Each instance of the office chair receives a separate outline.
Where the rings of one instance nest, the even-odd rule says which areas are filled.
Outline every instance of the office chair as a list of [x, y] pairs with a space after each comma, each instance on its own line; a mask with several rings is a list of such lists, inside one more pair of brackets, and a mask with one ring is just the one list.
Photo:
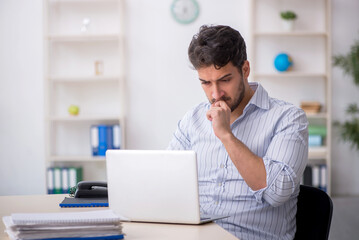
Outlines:
[[296, 221], [297, 225], [297, 229], [294, 240], [328, 240], [331, 222], [332, 217], [333, 205], [331, 198], [323, 191], [317, 188], [303, 185], [300, 185], [300, 192], [298, 197], [297, 210]]

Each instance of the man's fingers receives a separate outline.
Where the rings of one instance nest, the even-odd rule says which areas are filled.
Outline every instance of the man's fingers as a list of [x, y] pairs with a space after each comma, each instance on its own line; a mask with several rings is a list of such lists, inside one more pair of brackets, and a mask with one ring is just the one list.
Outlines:
[[229, 107], [225, 101], [221, 100], [219, 101], [217, 101], [213, 103], [211, 107], [217, 107], [227, 109], [229, 109]]
[[206, 116], [209, 121], [212, 121], [213, 118], [212, 117], [211, 110], [209, 110], [208, 112], [207, 110]]
[[224, 110], [222, 109], [224, 108], [219, 107], [211, 107], [210, 110], [207, 111], [206, 115], [208, 120], [212, 121], [214, 118], [218, 117], [219, 113]]
[[226, 102], [224, 101], [219, 101], [215, 103], [217, 103], [217, 105], [215, 106], [225, 108], [229, 108]]

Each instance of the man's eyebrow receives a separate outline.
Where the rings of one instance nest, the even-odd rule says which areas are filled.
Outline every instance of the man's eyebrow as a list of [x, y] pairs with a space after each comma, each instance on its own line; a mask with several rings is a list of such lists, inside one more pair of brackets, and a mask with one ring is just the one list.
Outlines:
[[[217, 79], [214, 81], [219, 81], [223, 79], [232, 75], [230, 72], [229, 74], [227, 74], [223, 76], [218, 79]], [[208, 82], [209, 81], [199, 78], [200, 81]]]

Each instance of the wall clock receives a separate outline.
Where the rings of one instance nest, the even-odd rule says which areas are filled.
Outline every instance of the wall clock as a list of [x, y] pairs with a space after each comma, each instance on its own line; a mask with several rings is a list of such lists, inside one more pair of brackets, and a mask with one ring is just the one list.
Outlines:
[[188, 24], [194, 21], [198, 17], [199, 13], [199, 6], [196, 0], [174, 0], [171, 6], [171, 11], [172, 15], [176, 21], [182, 24]]

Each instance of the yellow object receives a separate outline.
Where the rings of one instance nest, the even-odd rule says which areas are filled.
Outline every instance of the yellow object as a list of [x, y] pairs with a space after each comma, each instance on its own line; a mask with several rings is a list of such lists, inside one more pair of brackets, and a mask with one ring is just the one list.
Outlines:
[[68, 109], [68, 111], [70, 114], [75, 116], [79, 114], [79, 107], [75, 105], [70, 105]]

